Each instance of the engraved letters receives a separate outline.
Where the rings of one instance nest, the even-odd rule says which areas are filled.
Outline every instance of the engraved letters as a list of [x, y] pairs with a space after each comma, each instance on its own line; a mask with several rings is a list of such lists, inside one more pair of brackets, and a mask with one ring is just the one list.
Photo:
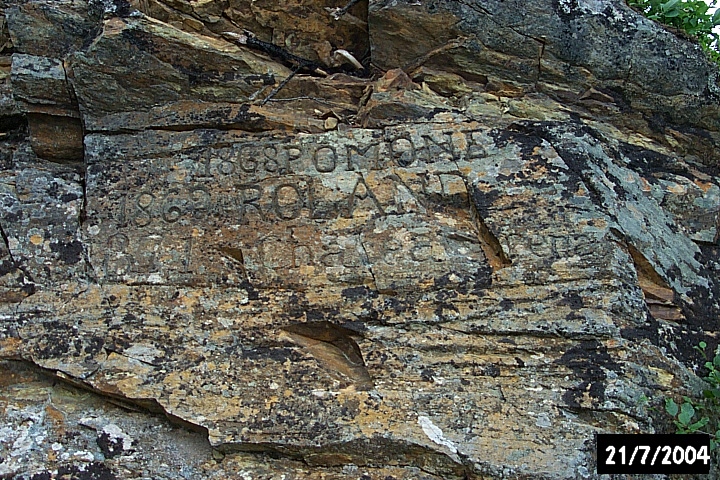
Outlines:
[[[474, 238], [467, 210], [469, 198], [459, 164], [487, 155], [485, 146], [490, 140], [483, 131], [457, 129], [446, 131], [430, 126], [417, 129], [351, 130], [345, 137], [338, 133], [281, 138], [261, 138], [189, 147], [173, 156], [142, 159], [142, 168], [116, 160], [118, 174], [110, 175], [99, 169], [94, 184], [114, 199], [105, 210], [94, 209], [99, 221], [116, 225], [93, 239], [93, 254], [101, 255], [102, 274], [107, 281], [160, 283], [173, 276], [194, 285], [216, 282], [294, 285], [304, 289], [315, 281], [355, 285], [375, 282], [380, 289], [412, 288], [433, 284], [428, 278], [434, 268], [472, 272], [478, 270], [472, 262], [485, 261], [480, 247], [467, 240], [460, 244], [448, 238]], [[229, 262], [225, 251], [241, 251], [240, 261]]]

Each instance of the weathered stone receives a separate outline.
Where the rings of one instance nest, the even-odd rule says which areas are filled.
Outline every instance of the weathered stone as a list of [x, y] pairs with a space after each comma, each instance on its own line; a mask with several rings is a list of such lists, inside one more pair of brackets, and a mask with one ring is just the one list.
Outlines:
[[29, 125], [30, 141], [34, 152], [38, 157], [49, 160], [67, 162], [78, 162], [83, 160], [83, 129], [80, 119], [70, 116], [59, 116], [43, 114], [28, 113], [26, 117]]
[[77, 111], [77, 103], [67, 82], [64, 66], [60, 60], [51, 58], [20, 54], [14, 54], [13, 59], [12, 70], [13, 94], [17, 102], [23, 103], [23, 112], [46, 113], [53, 115], [64, 114]]
[[22, 271], [24, 282], [38, 283], [50, 287], [73, 279], [78, 280], [86, 277], [85, 248], [79, 237], [80, 219], [83, 213], [84, 195], [80, 171], [75, 167], [67, 167], [39, 160], [26, 144], [14, 152], [10, 166], [6, 166], [0, 174], [1, 201], [0, 206], [0, 223], [2, 227], [4, 240], [14, 266]]
[[22, 123], [20, 110], [13, 97], [12, 92], [12, 88], [10, 80], [11, 64], [11, 57], [7, 56], [0, 56], [0, 131], [7, 131], [16, 128]]
[[95, 2], [83, 0], [64, 0], [59, 2], [41, 1], [19, 2], [5, 9], [4, 16], [15, 52], [55, 58], [62, 58], [71, 52], [83, 48], [96, 35], [99, 25], [101, 11], [91, 6]]
[[[13, 94], [29, 122], [29, 139], [21, 126], [0, 139], [0, 357], [24, 362], [0, 364], [10, 375], [1, 378], [0, 475], [76, 475], [82, 470], [112, 478], [219, 478], [292, 476], [296, 478], [594, 478], [595, 434], [661, 432], [667, 428], [650, 407], [692, 390], [697, 340], [717, 345], [720, 287], [717, 71], [687, 41], [677, 39], [618, 2], [392, 2], [324, 3], [304, 0], [281, 8], [271, 2], [108, 1], [21, 4], [8, 14], [16, 50], [12, 64]], [[69, 400], [22, 365], [95, 393]], [[101, 398], [165, 416], [200, 433], [179, 433], [151, 414], [113, 410]], [[58, 33], [60, 44], [43, 50], [19, 20]], [[684, 67], [677, 71], [652, 65], [661, 57]], [[50, 163], [69, 152], [83, 163]], [[364, 62], [362, 72], [339, 49]], [[365, 51], [372, 44], [373, 78]], [[155, 445], [148, 428], [161, 432]]]
[[[143, 161], [143, 174], [126, 158], [111, 167], [107, 162], [108, 137], [88, 136], [88, 189], [94, 199], [88, 205], [88, 235], [95, 263], [102, 265], [104, 278], [164, 284], [182, 274], [189, 285], [240, 284], [248, 281], [257, 286], [292, 283], [302, 287], [341, 288], [370, 284], [380, 291], [434, 288], [441, 276], [454, 272], [454, 283], [490, 281], [477, 276], [485, 261], [472, 221], [462, 207], [468, 195], [454, 163], [434, 165], [436, 155], [451, 147], [442, 131], [427, 129], [415, 131], [393, 128], [379, 138], [373, 132], [354, 129], [350, 135], [332, 133], [289, 140], [268, 138], [262, 143], [231, 133], [202, 138], [196, 134], [152, 134], [148, 145], [178, 145], [182, 150], [163, 158], [147, 157], [135, 149]], [[129, 197], [127, 181], [143, 183], [143, 190]], [[132, 240], [137, 231], [144, 231], [142, 245]], [[237, 249], [236, 259], [224, 252], [225, 247]], [[413, 274], [421, 265], [426, 275]], [[239, 258], [241, 269], [233, 267]], [[137, 137], [124, 137], [135, 143]], [[192, 146], [184, 153], [183, 145]]]
[[[74, 55], [71, 61], [74, 88], [84, 115], [85, 128], [90, 131], [111, 131], [150, 128], [184, 129], [201, 128], [239, 128], [247, 130], [266, 130], [276, 128], [283, 122], [274, 120], [272, 115], [241, 104], [251, 100], [264, 98], [284, 78], [291, 73], [285, 67], [269, 61], [249, 51], [240, 49], [224, 40], [198, 37], [178, 31], [153, 19], [111, 19], [106, 22], [103, 33], [86, 51]], [[333, 89], [332, 84], [325, 88], [321, 82], [319, 87], [324, 90]], [[318, 122], [318, 131], [322, 131], [322, 122]], [[344, 88], [347, 82], [342, 82], [339, 88]], [[319, 97], [329, 95], [320, 91]], [[295, 91], [291, 84], [287, 91]]]
[[341, 49], [348, 51], [359, 60], [368, 58], [370, 46], [368, 36], [367, 18], [368, 14], [367, 0], [357, 2], [336, 20], [334, 14], [348, 3], [344, 0], [335, 0], [327, 2], [317, 2], [313, 0], [300, 0], [287, 5], [265, 0], [232, 0], [228, 2], [189, 2], [173, 0], [151, 0], [147, 1], [133, 0], [131, 5], [151, 17], [156, 18], [181, 30], [206, 35], [217, 35], [227, 31], [241, 33], [244, 28], [257, 35], [262, 40], [286, 47], [297, 55], [333, 67], [332, 52]]
[[[330, 467], [309, 466], [301, 461], [269, 455], [242, 453], [221, 453], [211, 448], [205, 434], [173, 426], [157, 415], [137, 411], [120, 402], [110, 402], [99, 396], [61, 384], [17, 362], [2, 362], [0, 366], [0, 387], [3, 392], [0, 403], [3, 413], [3, 423], [0, 429], [0, 442], [3, 461], [0, 465], [0, 475], [21, 478], [52, 478], [53, 473], [81, 478], [102, 478], [107, 480], [137, 478], [173, 479], [181, 475], [194, 478], [225, 479], [243, 475], [255, 478], [273, 478], [284, 475], [303, 480], [321, 479], [334, 480], [348, 478], [394, 478], [398, 480], [436, 480], [440, 478], [415, 468], [398, 466], [378, 467], [360, 467], [353, 465]], [[125, 448], [130, 441], [130, 449]]]
[[20, 112], [12, 96], [12, 90], [10, 81], [11, 65], [11, 58], [12, 42], [10, 38], [5, 17], [6, 2], [0, 2], [0, 132], [14, 129], [22, 123]]
[[[561, 2], [546, 0], [529, 5], [524, 2], [440, 2], [422, 3], [406, 1], [375, 0], [370, 2], [369, 25], [374, 64], [384, 70], [400, 67], [409, 71], [421, 65], [458, 74], [468, 80], [482, 82], [490, 76], [504, 79], [524, 88], [557, 96], [559, 90], [570, 90], [579, 95], [591, 88], [602, 91], [620, 105], [621, 113], [629, 108], [642, 113], [644, 120], [614, 114], [612, 121], [647, 133], [664, 129], [667, 123], [683, 123], [709, 129], [717, 146], [720, 114], [720, 90], [717, 68], [706, 59], [697, 45], [678, 39], [675, 35], [632, 11], [624, 2]], [[718, 165], [717, 148], [711, 163]]]
[[42, 158], [57, 161], [83, 161], [83, 132], [76, 98], [68, 80], [63, 58], [69, 53], [83, 46], [96, 32], [99, 20], [85, 1], [73, 1], [57, 4], [53, 2], [42, 2], [23, 4], [7, 9], [5, 16], [16, 53], [12, 56], [12, 94], [19, 110], [25, 114], [30, 127], [31, 144], [35, 153]]
[[[632, 172], [583, 127], [531, 123], [494, 131], [471, 124], [389, 127], [379, 135], [356, 129], [349, 135], [338, 133], [244, 142], [245, 133], [151, 133], [153, 141], [132, 136], [88, 136], [88, 216], [86, 240], [102, 289], [90, 288], [65, 306], [70, 316], [44, 331], [31, 324], [17, 326], [25, 354], [45, 368], [62, 371], [98, 389], [132, 399], [155, 398], [168, 413], [208, 428], [211, 444], [229, 450], [265, 444], [321, 465], [339, 461], [360, 464], [390, 448], [395, 458], [441, 475], [458, 475], [465, 470], [491, 474], [503, 465], [516, 465], [516, 473], [529, 473], [520, 465], [540, 463], [537, 430], [561, 421], [555, 408], [623, 411], [644, 418], [635, 400], [679, 367], [672, 363], [638, 377], [623, 366], [628, 360], [641, 365], [650, 345], [635, 348], [620, 332], [645, 325], [644, 296], [634, 278], [632, 258], [617, 238], [633, 243], [662, 272], [668, 271], [663, 259], [673, 255], [682, 276], [665, 280], [677, 291], [691, 295], [699, 267], [683, 237], [660, 224], [650, 229], [626, 219], [633, 210], [661, 210], [652, 196], [633, 189]], [[325, 356], [299, 352], [282, 341], [282, 329], [301, 319], [364, 325], [357, 342], [376, 389], [367, 393], [349, 377], [338, 380]], [[553, 448], [559, 461], [546, 470], [569, 479], [587, 462], [581, 447], [593, 431], [576, 423]], [[516, 427], [509, 431], [481, 430], [495, 408], [506, 409]], [[493, 272], [482, 249], [493, 236], [510, 262]], [[602, 190], [622, 178], [623, 202], [613, 207]], [[513, 463], [500, 448], [489, 458], [487, 446], [504, 444], [524, 453], [522, 463]], [[620, 429], [630, 418], [616, 412], [603, 417], [604, 428]], [[108, 149], [123, 146], [138, 155], [113, 164]], [[38, 294], [24, 301], [24, 309], [48, 308], [48, 299]], [[553, 393], [552, 408], [541, 406], [546, 386]], [[274, 392], [271, 411], [257, 389]], [[462, 435], [449, 426], [459, 422], [471, 429]], [[454, 346], [452, 352], [435, 351], [439, 342]], [[367, 441], [370, 426], [383, 440]], [[344, 413], [350, 403], [359, 405], [351, 417]], [[76, 301], [85, 306], [80, 327]], [[445, 394], [463, 401], [444, 405]], [[143, 185], [132, 196], [129, 181]], [[330, 450], [309, 448], [311, 442], [329, 446]], [[550, 334], [559, 340], [537, 342]], [[525, 351], [543, 352], [538, 360]], [[77, 341], [64, 340], [70, 331]]]

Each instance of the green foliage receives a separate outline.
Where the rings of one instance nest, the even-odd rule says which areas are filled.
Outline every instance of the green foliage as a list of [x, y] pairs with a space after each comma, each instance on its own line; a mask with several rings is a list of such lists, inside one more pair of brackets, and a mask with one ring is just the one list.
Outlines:
[[628, 0], [628, 5], [643, 13], [646, 17], [683, 31], [695, 37], [711, 59], [720, 65], [720, 36], [712, 30], [720, 24], [720, 8], [712, 15], [708, 13], [709, 8], [716, 5], [717, 0], [713, 0], [709, 5], [703, 1], [670, 0], [666, 1], [660, 0]]
[[678, 403], [671, 398], [665, 399], [665, 411], [672, 417], [678, 433], [707, 433], [711, 435], [711, 451], [716, 451], [720, 443], [720, 353], [715, 354], [711, 361], [708, 357], [706, 350], [707, 346], [706, 342], [700, 342], [699, 346], [693, 347], [700, 352], [705, 360], [705, 364], [708, 374], [705, 378], [708, 387], [702, 391], [702, 398], [696, 399], [684, 396], [682, 402]]

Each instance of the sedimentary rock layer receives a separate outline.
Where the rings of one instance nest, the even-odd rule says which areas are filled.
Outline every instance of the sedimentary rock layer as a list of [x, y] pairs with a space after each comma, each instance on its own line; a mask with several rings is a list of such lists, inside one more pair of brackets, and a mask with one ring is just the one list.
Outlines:
[[[618, 2], [334, 2], [298, 1], [280, 11], [273, 2], [89, 1], [2, 3], [0, 115], [0, 355], [7, 380], [0, 381], [0, 417], [12, 427], [0, 430], [0, 475], [102, 475], [106, 478], [178, 477], [166, 465], [177, 465], [188, 476], [214, 478], [291, 474], [301, 478], [593, 478], [595, 433], [661, 432], [666, 426], [650, 407], [691, 387], [698, 340], [710, 342], [718, 326], [720, 181], [718, 177], [718, 72], [693, 43], [678, 38]], [[75, 404], [40, 373], [92, 392]], [[143, 432], [152, 427], [163, 433], [164, 444], [154, 447]], [[156, 414], [196, 431], [181, 435]], [[102, 403], [103, 398], [137, 412], [129, 413]]]

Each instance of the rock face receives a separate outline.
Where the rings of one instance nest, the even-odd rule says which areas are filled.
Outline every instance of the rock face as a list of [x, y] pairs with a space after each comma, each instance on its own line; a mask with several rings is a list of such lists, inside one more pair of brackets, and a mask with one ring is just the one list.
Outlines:
[[[667, 422], [647, 407], [686, 392], [698, 360], [692, 348], [702, 338], [714, 348], [720, 313], [720, 176], [720, 88], [717, 70], [696, 46], [635, 13], [619, 1], [318, 2], [210, 1], [39, 1], [1, 3], [0, 166], [0, 267], [0, 418], [0, 476], [23, 478], [233, 478], [496, 478], [595, 478], [595, 433], [663, 432]], [[195, 431], [168, 425], [158, 414]], [[44, 374], [73, 386], [54, 385]]]

